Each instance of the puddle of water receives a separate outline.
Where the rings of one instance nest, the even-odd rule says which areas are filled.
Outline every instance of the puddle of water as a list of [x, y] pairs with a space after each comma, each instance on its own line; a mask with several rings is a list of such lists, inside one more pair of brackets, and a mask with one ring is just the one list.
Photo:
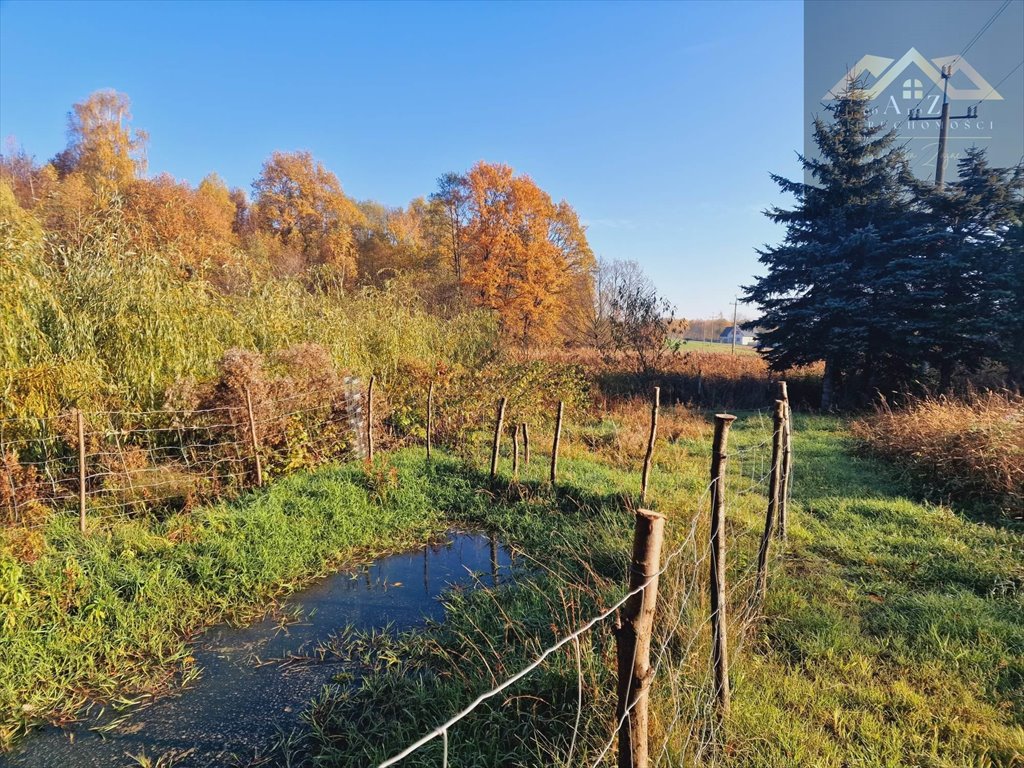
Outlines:
[[451, 587], [472, 585], [477, 577], [488, 585], [509, 577], [512, 565], [508, 551], [486, 535], [451, 533], [446, 544], [388, 557], [366, 567], [330, 576], [283, 600], [285, 612], [301, 611], [302, 621], [281, 627], [272, 616], [240, 629], [221, 624], [204, 633], [192, 652], [202, 673], [197, 682], [135, 709], [109, 732], [99, 733], [95, 727], [110, 724], [120, 716], [110, 712], [63, 728], [47, 726], [28, 736], [14, 753], [0, 758], [0, 765], [48, 768], [139, 766], [130, 755], [144, 754], [155, 762], [162, 755], [176, 755], [175, 768], [201, 768], [245, 763], [269, 746], [280, 728], [286, 731], [297, 725], [303, 707], [346, 666], [337, 660], [263, 664], [258, 662], [313, 653], [313, 649], [348, 624], [361, 630], [392, 625], [397, 631], [414, 627], [428, 618], [443, 619], [443, 609], [438, 598]]

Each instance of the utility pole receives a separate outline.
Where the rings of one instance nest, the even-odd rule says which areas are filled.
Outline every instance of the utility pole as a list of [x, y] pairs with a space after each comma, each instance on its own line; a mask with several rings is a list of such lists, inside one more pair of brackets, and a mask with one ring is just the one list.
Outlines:
[[731, 352], [734, 356], [736, 352], [735, 348], [736, 344], [736, 330], [738, 297], [734, 298], [734, 307], [732, 331], [731, 335], [732, 341], [732, 347]]
[[[940, 190], [943, 186], [946, 161], [946, 148], [949, 125], [951, 119], [973, 119], [977, 117], [977, 106], [969, 107], [966, 115], [951, 116], [948, 98], [948, 81], [952, 74], [952, 65], [944, 65], [941, 71], [941, 76], [943, 80], [943, 100], [940, 117], [940, 124], [938, 150], [936, 161], [935, 184]], [[929, 116], [921, 117], [920, 108], [911, 110], [907, 121], [929, 120]]]

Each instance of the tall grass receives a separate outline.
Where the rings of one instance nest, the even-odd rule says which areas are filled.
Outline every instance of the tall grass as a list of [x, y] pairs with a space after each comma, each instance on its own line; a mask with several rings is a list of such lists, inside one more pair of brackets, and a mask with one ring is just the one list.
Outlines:
[[963, 399], [928, 397], [912, 401], [897, 411], [882, 406], [871, 416], [855, 421], [853, 432], [871, 452], [895, 461], [918, 480], [932, 496], [954, 499], [965, 503], [993, 506], [1002, 512], [1019, 520], [1024, 520], [1024, 397], [1008, 393], [990, 392]]
[[[745, 632], [738, 603], [731, 614], [733, 713], [715, 738], [709, 738], [709, 639], [700, 629], [709, 609], [700, 589], [683, 602], [666, 577], [660, 590], [659, 631], [669, 631], [672, 664], [658, 671], [651, 693], [656, 765], [882, 767], [910, 765], [940, 768], [1016, 766], [1024, 748], [1023, 672], [1024, 614], [1021, 610], [1019, 536], [899, 496], [905, 486], [880, 462], [855, 455], [844, 424], [833, 418], [799, 416], [795, 427], [796, 486], [789, 544], [771, 574], [764, 615]], [[642, 404], [625, 404], [597, 419], [580, 419], [567, 434], [562, 488], [553, 494], [542, 485], [546, 462], [534, 462], [518, 481], [483, 494], [452, 494], [451, 511], [499, 531], [531, 566], [518, 583], [493, 586], [485, 575], [476, 591], [449, 596], [446, 621], [394, 637], [386, 632], [342, 633], [326, 650], [360, 666], [352, 684], [326, 691], [310, 704], [307, 732], [284, 739], [271, 762], [301, 766], [372, 764], [400, 750], [514, 672], [621, 594], [630, 534], [629, 504], [637, 490], [637, 464], [625, 461], [615, 429], [639, 420]], [[589, 765], [614, 729], [614, 639], [601, 624], [581, 642], [580, 674], [572, 645], [449, 730], [449, 765]], [[747, 414], [734, 425], [727, 509], [727, 557], [731, 598], [741, 604], [763, 521], [765, 495], [750, 480], [762, 470], [755, 449], [771, 431], [757, 415]], [[694, 502], [708, 479], [708, 431], [693, 414], [670, 414], [674, 437], [659, 444], [651, 502], [669, 516], [667, 551], [673, 550], [695, 511]], [[445, 468], [447, 492], [486, 483], [486, 475], [452, 465]], [[438, 765], [443, 747], [437, 740], [405, 760], [410, 765]], [[582, 678], [583, 709], [573, 755], [569, 757]], [[707, 579], [704, 567], [681, 581]], [[706, 543], [706, 516], [697, 534]]]

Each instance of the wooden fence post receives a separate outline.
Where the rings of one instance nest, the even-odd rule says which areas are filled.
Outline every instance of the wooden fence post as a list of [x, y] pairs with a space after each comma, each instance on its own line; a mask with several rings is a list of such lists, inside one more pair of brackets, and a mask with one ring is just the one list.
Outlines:
[[560, 434], [562, 425], [564, 410], [564, 401], [559, 401], [557, 412], [553, 442], [550, 470], [550, 481], [553, 488], [556, 484], [558, 455], [560, 440]]
[[641, 508], [636, 514], [632, 557], [629, 572], [629, 592], [638, 591], [625, 602], [615, 629], [617, 660], [618, 767], [623, 768], [647, 768], [649, 761], [648, 735], [649, 731], [648, 697], [653, 671], [650, 661], [651, 638], [657, 598], [661, 551], [664, 536], [665, 516]]
[[512, 454], [513, 459], [512, 468], [513, 477], [518, 479], [519, 465], [519, 429], [518, 425], [513, 425], [511, 432], [513, 449]]
[[716, 414], [711, 470], [710, 589], [712, 636], [712, 661], [714, 669], [716, 696], [720, 715], [727, 715], [730, 707], [730, 693], [728, 673], [727, 631], [724, 535], [725, 506], [724, 501], [725, 474], [727, 465], [727, 443], [730, 426], [736, 417], [728, 414]]
[[521, 426], [522, 430], [524, 451], [524, 468], [528, 467], [530, 460], [530, 445], [528, 428], [528, 424], [524, 421]]
[[780, 494], [782, 482], [782, 473], [783, 447], [785, 424], [785, 402], [781, 399], [775, 401], [773, 420], [773, 432], [772, 459], [769, 486], [769, 498], [766, 512], [765, 525], [758, 555], [758, 568], [755, 594], [762, 603], [766, 597], [767, 579], [767, 561], [770, 542], [773, 535], [780, 506]]
[[247, 384], [245, 387], [245, 394], [252, 449], [255, 463], [256, 477], [256, 486], [262, 486], [263, 482], [262, 469], [259, 445], [256, 428], [250, 390]]
[[660, 387], [655, 386], [654, 389], [654, 395], [651, 413], [651, 421], [649, 438], [642, 471], [640, 502], [642, 503], [646, 502], [648, 487], [653, 455], [656, 439], [660, 401]]
[[429, 462], [431, 457], [432, 423], [434, 388], [434, 382], [432, 379], [428, 389], [426, 423], [426, 457]]
[[367, 390], [367, 405], [366, 428], [367, 458], [369, 462], [373, 463], [374, 453], [374, 449], [373, 420], [374, 416], [373, 409], [373, 400], [374, 388], [376, 381], [375, 375], [371, 375]]
[[79, 480], [79, 527], [82, 534], [86, 533], [86, 450], [84, 436], [84, 418], [81, 409], [76, 411], [77, 425]]
[[500, 440], [501, 434], [503, 427], [507, 398], [502, 397], [499, 402], [491, 455], [490, 476], [491, 480], [494, 480], [496, 476], [499, 458]]
[[777, 529], [777, 535], [784, 539], [788, 536], [788, 521], [792, 449], [791, 433], [792, 429], [791, 414], [787, 385], [785, 381], [779, 381], [779, 393], [784, 405], [783, 443], [781, 481], [780, 488], [779, 517]]

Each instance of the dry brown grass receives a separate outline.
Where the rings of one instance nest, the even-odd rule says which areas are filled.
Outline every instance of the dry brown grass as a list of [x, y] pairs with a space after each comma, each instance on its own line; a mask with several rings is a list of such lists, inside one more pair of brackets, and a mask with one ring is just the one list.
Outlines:
[[635, 359], [625, 354], [605, 354], [593, 349], [553, 350], [533, 353], [550, 362], [574, 364], [587, 371], [599, 393], [610, 399], [646, 394], [652, 384], [661, 385], [663, 403], [683, 403], [706, 408], [724, 407], [734, 409], [761, 408], [774, 399], [774, 382], [785, 379], [788, 383], [790, 400], [798, 407], [817, 407], [820, 397], [822, 365], [780, 372], [772, 372], [760, 356], [748, 353], [735, 355], [701, 351], [683, 352], [665, 358], [661, 371], [645, 376], [637, 375]]
[[[614, 466], [634, 469], [639, 466], [646, 451], [650, 428], [651, 402], [649, 398], [631, 397], [611, 401], [596, 417], [577, 424], [570, 419], [565, 426], [564, 456], [575, 458], [589, 458], [597, 454]], [[688, 439], [701, 439], [711, 433], [710, 423], [701, 413], [684, 405], [661, 405], [657, 435], [658, 445]]]
[[1019, 519], [1024, 518], [1024, 398], [1018, 395], [994, 392], [975, 396], [966, 401], [940, 397], [919, 399], [896, 411], [883, 406], [872, 416], [853, 422], [853, 432], [871, 451], [896, 461], [922, 480], [936, 496], [968, 502], [994, 504], [1004, 513]]

